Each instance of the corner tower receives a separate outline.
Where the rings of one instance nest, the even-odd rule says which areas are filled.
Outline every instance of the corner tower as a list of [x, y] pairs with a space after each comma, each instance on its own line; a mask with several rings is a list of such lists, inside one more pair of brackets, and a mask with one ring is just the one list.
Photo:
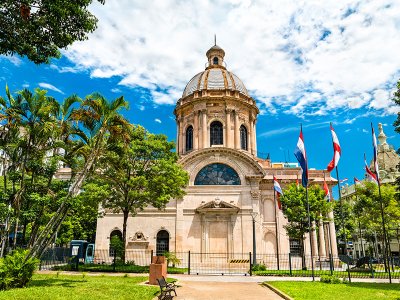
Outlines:
[[195, 75], [187, 84], [181, 97], [177, 102], [174, 112], [177, 124], [177, 152], [181, 157], [198, 150], [214, 147], [223, 147], [245, 152], [253, 156], [257, 156], [256, 135], [256, 122], [259, 111], [253, 98], [250, 97], [242, 81], [234, 74], [226, 69], [226, 65], [224, 61], [225, 51], [215, 44], [206, 53], [208, 61], [205, 70]]

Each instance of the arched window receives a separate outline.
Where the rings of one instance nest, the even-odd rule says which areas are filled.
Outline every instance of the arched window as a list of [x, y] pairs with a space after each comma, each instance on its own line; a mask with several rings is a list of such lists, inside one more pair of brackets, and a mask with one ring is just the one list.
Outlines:
[[218, 65], [218, 57], [214, 57], [213, 59], [213, 63], [214, 65]]
[[246, 126], [242, 125], [240, 127], [240, 137], [241, 149], [246, 150], [248, 150], [247, 132]]
[[219, 121], [215, 121], [211, 123], [210, 128], [210, 146], [215, 145], [223, 145], [223, 126]]
[[169, 233], [165, 230], [161, 230], [157, 233], [156, 246], [156, 256], [160, 256], [164, 255], [165, 252], [169, 252]]
[[[122, 233], [120, 230], [116, 229], [111, 232], [110, 237], [109, 255], [110, 256], [114, 257], [115, 250], [113, 246], [114, 243], [116, 247], [118, 244], [122, 244]], [[119, 243], [118, 241], [119, 239]]]
[[194, 127], [190, 126], [186, 129], [186, 151], [191, 151], [193, 148], [193, 128]]
[[240, 185], [241, 183], [240, 178], [238, 174], [234, 169], [227, 165], [219, 163], [214, 163], [206, 166], [199, 171], [195, 178], [194, 185]]

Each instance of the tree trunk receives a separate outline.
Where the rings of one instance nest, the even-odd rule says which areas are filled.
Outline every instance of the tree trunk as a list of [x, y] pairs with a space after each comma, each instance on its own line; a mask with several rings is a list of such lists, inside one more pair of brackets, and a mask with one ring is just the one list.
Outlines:
[[300, 248], [301, 254], [300, 252], [302, 259], [302, 270], [305, 270], [307, 268], [306, 265], [305, 249], [304, 236], [303, 237], [299, 239], [300, 243]]
[[126, 233], [127, 226], [127, 222], [129, 215], [129, 210], [124, 210], [123, 213], [123, 230], [122, 235], [123, 247], [122, 260], [125, 264], [125, 256], [127, 240]]
[[62, 202], [57, 211], [45, 227], [41, 232], [36, 240], [27, 256], [27, 259], [31, 257], [40, 257], [44, 251], [54, 238], [57, 231], [67, 215], [71, 205], [69, 202], [72, 198], [79, 194], [82, 185], [100, 152], [100, 143], [102, 139], [102, 134], [97, 141], [94, 150], [93, 150], [85, 163], [83, 170], [77, 174], [74, 180], [71, 185], [68, 193], [63, 203]]

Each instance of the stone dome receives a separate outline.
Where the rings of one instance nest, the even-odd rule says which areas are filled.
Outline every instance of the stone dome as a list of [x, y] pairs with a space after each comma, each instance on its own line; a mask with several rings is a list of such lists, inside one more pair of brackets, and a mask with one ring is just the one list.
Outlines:
[[227, 89], [232, 90], [236, 90], [245, 95], [249, 96], [246, 88], [241, 80], [234, 74], [222, 68], [211, 68], [199, 73], [192, 78], [186, 86], [183, 93], [182, 98], [192, 94], [196, 91], [200, 91], [205, 89], [210, 90], [223, 90]]
[[216, 45], [213, 45], [206, 53], [208, 60], [208, 65], [206, 68], [206, 70], [197, 74], [189, 81], [184, 90], [182, 97], [183, 98], [192, 94], [196, 91], [209, 90], [228, 90], [237, 91], [249, 97], [248, 91], [241, 80], [237, 76], [231, 72], [227, 71], [225, 65], [224, 60], [225, 53], [223, 49]]

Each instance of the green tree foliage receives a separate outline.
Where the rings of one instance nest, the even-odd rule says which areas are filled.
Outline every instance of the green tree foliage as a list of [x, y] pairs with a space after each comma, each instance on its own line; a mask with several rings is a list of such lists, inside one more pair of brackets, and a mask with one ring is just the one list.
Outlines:
[[142, 126], [134, 126], [130, 132], [130, 142], [120, 141], [111, 144], [107, 152], [101, 159], [99, 179], [104, 181], [110, 188], [110, 195], [104, 201], [103, 206], [114, 211], [123, 213], [123, 231], [122, 233], [124, 245], [126, 245], [126, 227], [129, 214], [134, 215], [140, 210], [149, 205], [160, 209], [165, 207], [171, 198], [181, 197], [184, 193], [183, 188], [188, 184], [188, 175], [177, 162], [178, 157], [174, 151], [174, 143], [168, 142], [165, 135], [157, 135], [148, 133]]
[[[378, 187], [375, 183], [365, 182], [361, 185], [358, 184], [356, 193], [357, 197], [354, 206], [354, 210], [357, 214], [361, 225], [366, 235], [373, 237], [375, 232], [381, 241], [383, 241], [383, 233], [381, 213], [380, 199]], [[384, 210], [385, 224], [389, 238], [395, 235], [396, 229], [400, 227], [400, 204], [399, 200], [396, 196], [396, 187], [389, 185], [381, 185], [381, 193]]]
[[[129, 141], [129, 135], [125, 134], [132, 125], [120, 115], [120, 110], [126, 108], [128, 104], [122, 97], [109, 101], [96, 92], [82, 100], [75, 96], [68, 97], [61, 105], [52, 97], [47, 96], [46, 91], [38, 89], [33, 93], [26, 89], [17, 93], [15, 98], [6, 87], [6, 98], [0, 97], [0, 149], [2, 153], [3, 174], [2, 203], [6, 206], [10, 204], [14, 214], [6, 219], [13, 222], [14, 238], [22, 223], [24, 237], [29, 234], [29, 244], [32, 248], [32, 255], [40, 255], [47, 245], [53, 241], [61, 223], [65, 220], [64, 236], [75, 235], [80, 223], [75, 217], [80, 214], [69, 214], [79, 210], [91, 215], [90, 223], [97, 214], [93, 214], [93, 200], [88, 195], [84, 205], [78, 196], [85, 181], [92, 172], [99, 157], [103, 155], [108, 143], [115, 142], [119, 139]], [[54, 175], [62, 163], [69, 165], [72, 169], [72, 178], [68, 183], [54, 180]], [[2, 246], [5, 240], [8, 232], [2, 234]], [[81, 229], [80, 236], [87, 235]]]
[[[97, 18], [88, 11], [88, 7], [94, 0], [82, 0], [78, 1], [62, 0], [23, 0], [19, 1], [11, 0], [1, 0], [0, 5], [0, 54], [11, 55], [18, 54], [27, 58], [37, 64], [44, 63], [49, 63], [49, 58], [60, 58], [60, 53], [59, 48], [65, 48], [70, 45], [75, 41], [81, 41], [87, 39], [87, 34], [96, 30]], [[97, 0], [104, 5], [105, 0]]]
[[[302, 254], [304, 254], [304, 243], [305, 233], [309, 232], [308, 216], [307, 207], [306, 191], [304, 187], [300, 186], [299, 187], [295, 184], [291, 184], [284, 190], [284, 194], [281, 198], [282, 208], [284, 214], [288, 221], [287, 225], [284, 226], [289, 237], [291, 238], [300, 240]], [[310, 211], [310, 216], [311, 222], [315, 221], [318, 225], [318, 221], [326, 218], [326, 214], [331, 210], [331, 204], [326, 201], [324, 192], [318, 185], [314, 185], [308, 188], [308, 199]]]

